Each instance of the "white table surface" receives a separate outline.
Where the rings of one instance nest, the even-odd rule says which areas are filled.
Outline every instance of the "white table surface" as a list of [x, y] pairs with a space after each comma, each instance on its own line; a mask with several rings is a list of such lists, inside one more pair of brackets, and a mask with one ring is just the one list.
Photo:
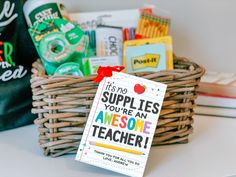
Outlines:
[[[215, 117], [195, 116], [194, 130], [194, 134], [190, 136], [190, 142], [187, 144], [152, 147], [144, 176], [149, 177], [221, 177], [236, 176], [236, 119], [220, 118]], [[43, 156], [42, 152], [38, 145], [37, 140], [38, 134], [36, 126], [33, 125], [13, 130], [2, 132], [0, 134], [0, 177], [95, 177], [93, 176], [100, 177], [113, 176], [117, 177], [122, 175], [82, 163], [74, 160], [74, 154], [56, 158], [47, 157]]]

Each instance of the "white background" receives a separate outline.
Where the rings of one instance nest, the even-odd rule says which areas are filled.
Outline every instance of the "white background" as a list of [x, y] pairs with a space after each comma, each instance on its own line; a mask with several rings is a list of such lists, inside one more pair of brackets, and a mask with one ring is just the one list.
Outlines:
[[169, 12], [172, 20], [171, 32], [174, 40], [174, 51], [179, 56], [184, 56], [188, 57], [204, 66], [208, 69], [215, 71], [236, 72], [236, 46], [235, 42], [236, 38], [236, 0], [155, 0], [151, 1], [139, 0], [64, 0], [66, 6], [69, 12], [99, 11], [97, 10], [112, 10], [134, 8], [139, 7], [146, 3], [151, 3], [156, 5], [160, 8]]

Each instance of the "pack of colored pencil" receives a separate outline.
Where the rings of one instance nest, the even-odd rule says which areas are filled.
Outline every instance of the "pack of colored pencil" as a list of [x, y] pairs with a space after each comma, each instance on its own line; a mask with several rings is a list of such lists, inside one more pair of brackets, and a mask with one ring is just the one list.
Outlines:
[[167, 36], [169, 34], [170, 24], [170, 19], [152, 14], [143, 12], [140, 17], [140, 18], [135, 35], [136, 40], [137, 39], [144, 38], [150, 38]]

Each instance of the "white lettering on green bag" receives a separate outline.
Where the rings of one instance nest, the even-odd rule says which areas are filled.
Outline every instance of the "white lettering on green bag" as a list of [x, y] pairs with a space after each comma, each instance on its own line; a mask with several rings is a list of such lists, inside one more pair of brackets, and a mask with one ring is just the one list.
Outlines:
[[[3, 7], [2, 11], [0, 11], [0, 27], [3, 27], [8, 25], [15, 20], [18, 16], [18, 14], [16, 13], [14, 13], [15, 5], [15, 3], [12, 3], [11, 5], [10, 1], [5, 1]], [[5, 18], [7, 19], [4, 19]]]
[[0, 81], [1, 81], [5, 82], [10, 80], [13, 79], [20, 79], [24, 77], [27, 73], [28, 72], [24, 67], [20, 65], [13, 69], [10, 67], [12, 67], [9, 63], [5, 62], [0, 62], [0, 68], [4, 69], [3, 70], [3, 72], [0, 72]]

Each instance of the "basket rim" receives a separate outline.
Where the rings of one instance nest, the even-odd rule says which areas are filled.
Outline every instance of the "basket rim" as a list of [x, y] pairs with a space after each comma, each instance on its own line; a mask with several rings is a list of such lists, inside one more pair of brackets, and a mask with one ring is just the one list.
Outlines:
[[[32, 74], [32, 78], [35, 77], [36, 77], [39, 79], [52, 79], [56, 78], [60, 79], [72, 79], [87, 80], [91, 80], [96, 77], [96, 75], [84, 76], [83, 77], [73, 76], [68, 75], [58, 76], [53, 75], [51, 76], [47, 75], [45, 70], [40, 59], [37, 59], [32, 65], [32, 71], [31, 69]], [[191, 71], [193, 72], [196, 71], [196, 74], [200, 75], [198, 76], [200, 77], [204, 75], [205, 71], [206, 71], [204, 67], [192, 61], [185, 57], [178, 57], [174, 55], [174, 63], [177, 62], [182, 62], [183, 64], [187, 64], [190, 66], [194, 66]], [[191, 70], [182, 69], [165, 69], [167, 70], [163, 70], [155, 72], [147, 72], [129, 73], [126, 74], [130, 74], [140, 76], [144, 75], [151, 74], [159, 73], [161, 77], [162, 73], [164, 76], [166, 73], [171, 74], [181, 73], [185, 73]]]

